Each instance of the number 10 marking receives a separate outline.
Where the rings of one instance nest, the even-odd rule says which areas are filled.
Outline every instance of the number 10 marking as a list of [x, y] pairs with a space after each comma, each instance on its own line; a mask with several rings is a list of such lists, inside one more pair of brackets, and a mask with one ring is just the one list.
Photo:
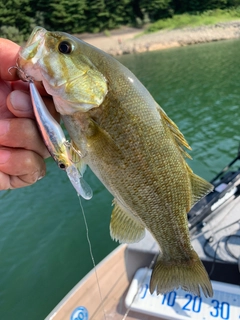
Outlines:
[[173, 307], [175, 303], [176, 298], [176, 294], [177, 295], [175, 291], [173, 291], [168, 294], [164, 294], [163, 297], [162, 304], [164, 304], [167, 299], [167, 305], [171, 307]]

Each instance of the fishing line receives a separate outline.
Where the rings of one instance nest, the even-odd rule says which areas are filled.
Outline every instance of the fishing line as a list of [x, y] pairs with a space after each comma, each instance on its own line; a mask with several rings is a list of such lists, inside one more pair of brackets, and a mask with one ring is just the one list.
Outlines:
[[86, 218], [82, 204], [80, 195], [78, 193], [78, 196], [80, 207], [82, 211], [83, 218], [86, 230], [86, 236], [89, 247], [89, 250], [93, 265], [96, 278], [97, 282], [100, 299], [101, 303], [101, 307], [104, 317], [105, 320], [107, 320], [106, 315], [104, 308], [104, 304], [103, 299], [99, 282], [98, 274], [97, 272], [96, 265], [92, 250], [92, 247], [89, 235], [89, 231], [87, 222]]

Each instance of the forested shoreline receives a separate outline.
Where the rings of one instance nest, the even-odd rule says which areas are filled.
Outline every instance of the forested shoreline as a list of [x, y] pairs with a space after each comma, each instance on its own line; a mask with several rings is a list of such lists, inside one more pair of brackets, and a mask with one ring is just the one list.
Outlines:
[[113, 29], [125, 25], [137, 27], [142, 27], [147, 24], [160, 20], [173, 17], [178, 14], [187, 13], [193, 14], [200, 13], [208, 10], [225, 9], [240, 6], [240, 0], [141, 0], [71, 0], [54, 0], [50, 1], [46, 0], [0, 0], [0, 36], [19, 42], [25, 41], [36, 24], [42, 26], [50, 30], [57, 30], [72, 33], [78, 33], [89, 32], [94, 33]]

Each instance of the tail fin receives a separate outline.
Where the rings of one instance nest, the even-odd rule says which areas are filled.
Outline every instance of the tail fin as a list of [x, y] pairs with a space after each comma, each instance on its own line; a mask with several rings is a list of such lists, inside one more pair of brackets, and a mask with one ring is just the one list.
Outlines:
[[213, 297], [213, 291], [211, 283], [208, 275], [203, 265], [196, 252], [193, 250], [193, 255], [189, 260], [181, 261], [176, 260], [174, 261], [166, 260], [162, 257], [159, 257], [157, 262], [152, 273], [150, 284], [150, 291], [152, 295], [156, 287], [157, 294], [169, 292], [176, 288], [176, 289], [181, 286], [183, 290], [191, 292], [196, 295], [200, 296], [200, 287], [206, 297]]

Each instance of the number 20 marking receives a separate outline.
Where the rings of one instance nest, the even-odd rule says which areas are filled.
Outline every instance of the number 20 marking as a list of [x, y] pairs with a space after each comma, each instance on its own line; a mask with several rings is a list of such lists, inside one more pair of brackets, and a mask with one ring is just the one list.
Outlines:
[[193, 299], [193, 296], [189, 294], [187, 294], [186, 293], [185, 298], [188, 298], [188, 300], [186, 304], [181, 308], [184, 310], [189, 311], [191, 310], [189, 305], [191, 304], [192, 300], [193, 300], [192, 306], [190, 307], [192, 307], [192, 311], [198, 313], [199, 313], [201, 309], [201, 305], [202, 301], [201, 297], [195, 296]]

